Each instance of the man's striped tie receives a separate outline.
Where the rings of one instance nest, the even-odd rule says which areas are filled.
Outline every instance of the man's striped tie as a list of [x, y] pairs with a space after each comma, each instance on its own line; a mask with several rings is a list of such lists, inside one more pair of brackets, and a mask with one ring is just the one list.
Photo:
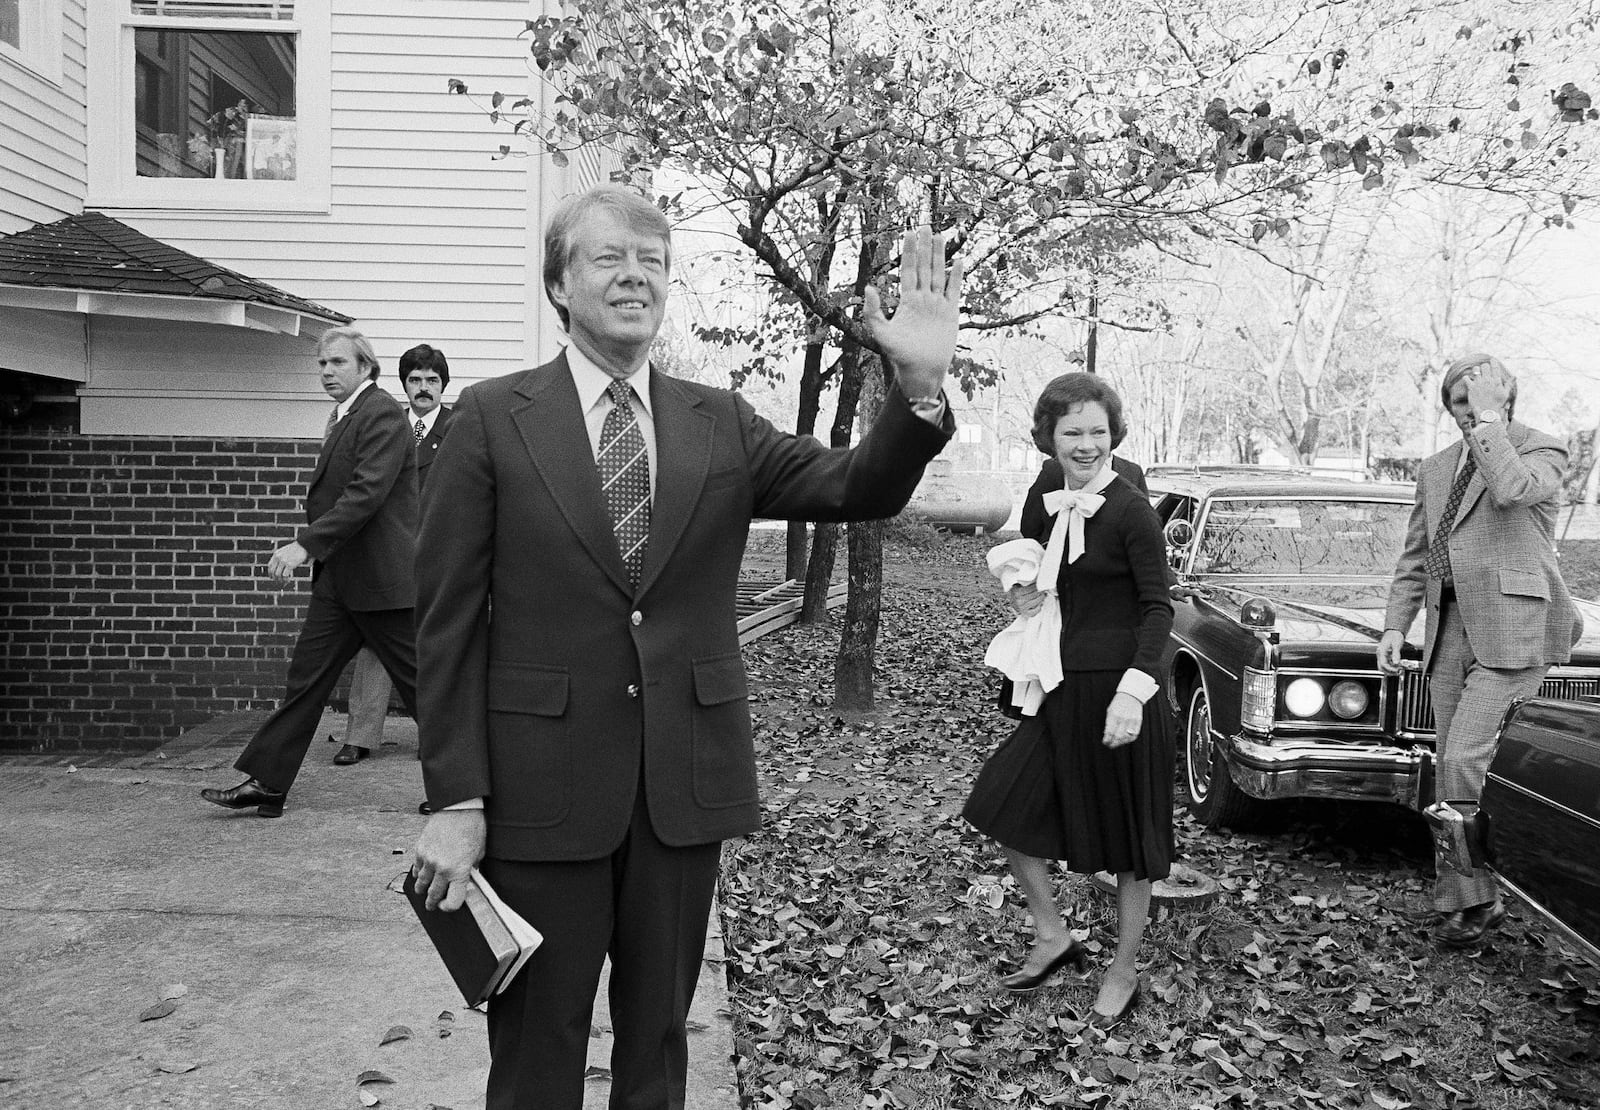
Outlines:
[[602, 424], [598, 461], [604, 499], [623, 558], [634, 586], [638, 585], [650, 527], [650, 483], [647, 451], [631, 402], [633, 391], [626, 382], [613, 380], [607, 391], [613, 403]]

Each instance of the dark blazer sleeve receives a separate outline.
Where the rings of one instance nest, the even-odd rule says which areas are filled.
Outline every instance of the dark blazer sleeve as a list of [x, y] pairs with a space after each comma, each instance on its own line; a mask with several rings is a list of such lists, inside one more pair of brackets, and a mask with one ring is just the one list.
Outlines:
[[1162, 661], [1173, 625], [1174, 611], [1168, 585], [1169, 580], [1165, 546], [1159, 517], [1146, 497], [1130, 501], [1124, 516], [1123, 537], [1129, 569], [1135, 586], [1139, 617], [1136, 635], [1137, 649], [1131, 666], [1159, 679], [1162, 673]]
[[[375, 387], [369, 387], [362, 399], [345, 418], [349, 425], [325, 449], [335, 453], [308, 497], [308, 523], [295, 537], [317, 561], [325, 561], [378, 513], [412, 460], [413, 438], [398, 404]], [[348, 470], [348, 474], [329, 505], [324, 508], [316, 487], [320, 482], [336, 483]]]
[[1019, 524], [1019, 532], [1025, 538], [1030, 538], [1045, 543], [1052, 523], [1043, 508], [1042, 499], [1043, 494], [1064, 488], [1064, 476], [1058, 460], [1047, 459], [1025, 498]]
[[799, 519], [815, 521], [873, 520], [893, 516], [904, 508], [921, 479], [926, 462], [942, 450], [955, 429], [948, 407], [939, 426], [914, 414], [897, 385], [889, 389], [882, 410], [866, 436], [850, 451], [829, 449], [814, 438], [783, 433], [758, 414], [742, 397], [734, 396], [754, 493], [754, 516], [771, 519]]

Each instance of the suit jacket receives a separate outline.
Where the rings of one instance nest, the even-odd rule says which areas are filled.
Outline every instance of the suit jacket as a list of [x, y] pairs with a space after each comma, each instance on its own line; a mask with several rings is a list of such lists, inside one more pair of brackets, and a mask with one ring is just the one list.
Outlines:
[[[1114, 473], [1129, 483], [1143, 496], [1148, 499], [1150, 495], [1143, 470], [1138, 464], [1113, 454], [1110, 459]], [[1055, 457], [1047, 458], [1036, 481], [1042, 493], [1063, 488], [1064, 478], [1060, 463]]]
[[363, 390], [322, 446], [308, 488], [305, 505], [307, 524], [295, 537], [313, 557], [313, 590], [330, 590], [350, 609], [364, 611], [411, 608], [416, 603], [413, 564], [418, 516], [414, 438], [399, 404], [383, 390], [373, 385]]
[[422, 441], [416, 445], [416, 478], [419, 489], [425, 488], [433, 462], [448, 430], [453, 414], [450, 408], [441, 406], [432, 427]]
[[1424, 569], [1427, 550], [1438, 527], [1463, 449], [1472, 451], [1478, 468], [1465, 489], [1448, 542], [1456, 598], [1473, 655], [1483, 666], [1516, 669], [1566, 662], [1584, 626], [1559, 570], [1554, 553], [1553, 531], [1568, 456], [1564, 444], [1551, 436], [1516, 423], [1499, 422], [1477, 426], [1461, 440], [1423, 461], [1404, 545], [1391, 586], [1384, 628], [1408, 631], [1422, 605], [1427, 607], [1423, 668], [1430, 666], [1437, 637], [1441, 584]]
[[670, 846], [706, 843], [754, 831], [760, 820], [747, 682], [736, 631], [735, 589], [751, 518], [843, 520], [885, 518], [899, 511], [952, 431], [918, 418], [893, 388], [873, 429], [854, 449], [828, 450], [814, 439], [781, 433], [734, 393], [650, 372], [657, 458], [649, 541], [637, 592], [630, 584], [602, 498], [597, 469], [573, 379], [564, 356], [538, 369], [475, 384], [463, 392], [431, 477], [419, 544], [429, 557], [419, 562], [420, 742], [428, 800], [435, 808], [485, 795], [490, 857], [519, 860], [576, 860], [603, 857], [622, 842], [641, 784], [657, 835]]

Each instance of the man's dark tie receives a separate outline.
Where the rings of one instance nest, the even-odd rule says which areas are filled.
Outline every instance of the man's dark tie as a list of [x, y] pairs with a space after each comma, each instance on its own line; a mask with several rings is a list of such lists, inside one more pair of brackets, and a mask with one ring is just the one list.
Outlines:
[[325, 443], [332, 434], [339, 420], [339, 405], [336, 403], [331, 411], [327, 422], [325, 426], [323, 440]]
[[1448, 543], [1465, 490], [1475, 470], [1475, 461], [1469, 453], [1467, 458], [1449, 490], [1440, 520], [1431, 541], [1425, 560], [1425, 568], [1431, 576], [1443, 582], [1451, 582], [1452, 574]]
[[645, 445], [631, 402], [633, 391], [626, 382], [613, 380], [607, 391], [613, 403], [602, 424], [598, 461], [604, 499], [623, 558], [634, 586], [638, 586], [650, 525], [649, 463]]
[[418, 418], [413, 428], [415, 444], [419, 446], [426, 435], [426, 425], [424, 419]]

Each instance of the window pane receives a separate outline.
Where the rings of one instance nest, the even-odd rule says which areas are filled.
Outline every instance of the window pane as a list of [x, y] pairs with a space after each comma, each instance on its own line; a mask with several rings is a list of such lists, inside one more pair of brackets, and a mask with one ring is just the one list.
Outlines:
[[284, 33], [171, 31], [135, 30], [135, 70], [136, 174], [149, 177], [207, 177], [294, 180], [296, 176], [296, 36]]
[[21, 41], [20, 12], [21, 0], [0, 0], [0, 41], [20, 49]]

